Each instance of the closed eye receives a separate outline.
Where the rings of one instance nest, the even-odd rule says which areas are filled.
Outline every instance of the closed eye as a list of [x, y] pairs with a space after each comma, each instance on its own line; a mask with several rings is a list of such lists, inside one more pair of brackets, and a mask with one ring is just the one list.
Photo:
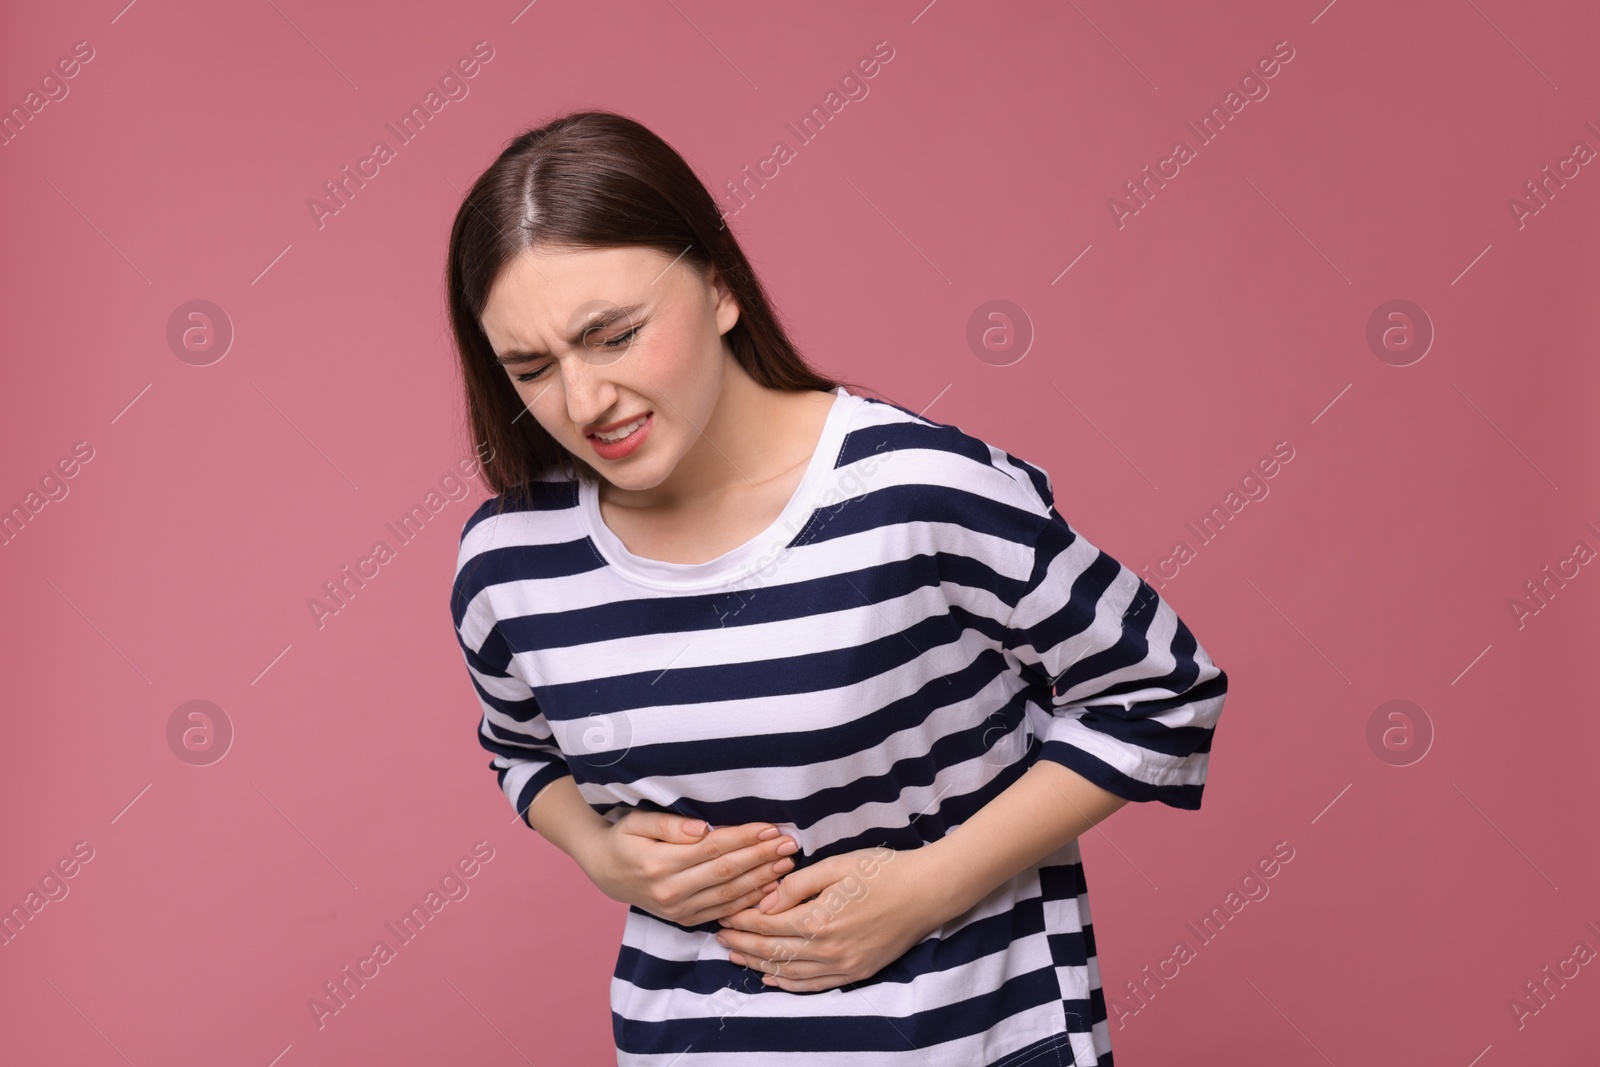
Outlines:
[[[600, 343], [600, 347], [611, 349], [621, 348], [628, 344], [638, 333], [641, 328], [637, 326], [611, 339]], [[515, 376], [517, 382], [531, 382], [541, 377], [548, 368], [548, 363], [534, 371], [521, 373]]]
[[607, 341], [601, 342], [601, 347], [610, 348], [616, 348], [621, 347], [632, 340], [641, 328], [637, 326]]

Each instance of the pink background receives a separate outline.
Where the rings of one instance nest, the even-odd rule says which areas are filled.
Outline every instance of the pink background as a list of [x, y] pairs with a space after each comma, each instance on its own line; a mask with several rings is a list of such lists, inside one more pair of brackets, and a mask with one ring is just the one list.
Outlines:
[[[1507, 202], [1583, 142], [1600, 149], [1599, 14], [1582, 2], [1114, 4], [578, 4], [107, 3], [11, 5], [0, 40], [0, 104], [15, 105], [82, 39], [94, 56], [0, 153], [6, 284], [1, 324], [0, 505], [13, 508], [82, 440], [94, 454], [0, 551], [8, 616], [0, 901], [9, 909], [82, 840], [94, 854], [0, 954], [0, 1060], [84, 1064], [602, 1063], [612, 1056], [607, 988], [625, 911], [510, 813], [474, 737], [478, 715], [446, 605], [460, 524], [484, 493], [476, 480], [320, 629], [306, 604], [469, 453], [439, 281], [458, 192], [523, 128], [583, 106], [623, 110], [666, 137], [716, 191], [785, 138], [797, 153], [731, 222], [810, 359], [1047, 468], [1063, 514], [1106, 551], [1143, 572], [1283, 440], [1294, 459], [1161, 589], [1231, 679], [1202, 812], [1130, 807], [1083, 840], [1117, 1063], [1554, 1064], [1593, 1056], [1600, 964], [1588, 963], [1520, 1022], [1508, 1003], [1583, 943], [1600, 951], [1594, 667], [1600, 568], [1586, 564], [1520, 625], [1509, 602], [1583, 543], [1600, 550], [1596, 292], [1600, 165], [1586, 165], [1520, 226]], [[494, 853], [428, 928], [320, 1029], [307, 1005], [480, 840]], [[320, 229], [307, 205], [479, 41], [494, 50], [467, 88]], [[195, 298], [220, 305], [236, 335], [220, 361], [192, 366], [168, 347], [168, 317]], [[1423, 359], [1396, 367], [1368, 346], [1368, 318], [1395, 298], [1418, 305], [1437, 335]], [[221, 707], [235, 732], [225, 759], [194, 767], [168, 747], [174, 709], [197, 698]], [[966, 341], [970, 319], [995, 298], [1018, 305], [1035, 335], [1024, 359], [981, 358]], [[1283, 40], [1294, 53], [1213, 143], [1199, 146], [1188, 128]], [[1187, 930], [1282, 840], [1295, 856], [1210, 944]], [[882, 40], [895, 54], [811, 144], [787, 130]], [[1182, 137], [1197, 155], [1120, 228], [1107, 204]], [[1411, 701], [1410, 736], [1431, 725], [1428, 750], [1369, 743], [1368, 723], [1388, 700]], [[1182, 938], [1197, 954], [1141, 1005], [1124, 988]]]

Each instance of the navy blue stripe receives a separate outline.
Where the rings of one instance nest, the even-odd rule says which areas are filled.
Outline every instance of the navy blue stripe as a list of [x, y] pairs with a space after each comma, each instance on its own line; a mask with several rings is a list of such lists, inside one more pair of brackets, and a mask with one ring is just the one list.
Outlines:
[[[740, 1011], [730, 997], [728, 1015], [706, 1019], [675, 1019], [649, 1023], [614, 1019], [621, 1052], [662, 1055], [692, 1049], [701, 1053], [744, 1053], [768, 1050], [831, 1052], [846, 1051], [891, 1052], [922, 1048], [984, 1032], [997, 1020], [1060, 1000], [1060, 989], [1052, 968], [1046, 967], [1010, 979], [1001, 988], [907, 1016], [824, 1016], [762, 1019]], [[1010, 947], [1016, 939], [1045, 931], [1041, 900], [1036, 896], [1018, 901], [1013, 910], [971, 922], [947, 938], [928, 938], [870, 978], [843, 988], [852, 989], [910, 982], [914, 977], [949, 970]], [[759, 995], [785, 991], [745, 982], [751, 971], [725, 960], [665, 961], [624, 945], [617, 971], [629, 975], [632, 984], [645, 989], [680, 989], [709, 996], [732, 984], [735, 990]]]
[[845, 436], [837, 466], [843, 466], [862, 460], [876, 453], [905, 449], [937, 451], [990, 466], [990, 457], [987, 445], [955, 427], [925, 420], [917, 416], [917, 421], [893, 422], [853, 429]]
[[524, 580], [566, 577], [602, 568], [604, 562], [586, 537], [552, 544], [510, 545], [478, 552], [461, 569], [452, 587], [451, 608], [454, 625], [461, 626], [468, 605], [485, 589], [501, 583]]
[[[497, 621], [513, 648], [550, 650], [609, 640], [665, 633], [683, 634], [685, 644], [694, 633], [729, 627], [758, 625], [807, 618], [832, 611], [842, 611], [902, 598], [926, 586], [937, 586], [942, 582], [995, 592], [1005, 604], [1021, 593], [1024, 581], [1002, 576], [983, 561], [956, 553], [917, 555], [802, 581], [784, 581], [781, 568], [769, 584], [752, 584], [743, 588], [705, 593], [620, 598], [596, 605], [563, 610], [559, 604], [541, 604], [536, 614], [505, 617]], [[1004, 620], [977, 619], [953, 604], [951, 608], [982, 627], [987, 635], [1000, 639]]]
[[[547, 765], [533, 774], [519, 791], [516, 801], [516, 810], [524, 816], [521, 821], [531, 830], [532, 826], [527, 823], [525, 815], [527, 809], [538, 794], [546, 785], [562, 777], [569, 776], [570, 772], [564, 764], [557, 762]], [[504, 789], [504, 778], [506, 770], [497, 769], [497, 776], [503, 793]]]

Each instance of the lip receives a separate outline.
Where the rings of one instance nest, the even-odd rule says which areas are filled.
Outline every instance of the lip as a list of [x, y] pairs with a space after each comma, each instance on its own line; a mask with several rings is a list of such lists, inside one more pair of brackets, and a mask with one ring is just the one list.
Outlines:
[[589, 427], [585, 432], [587, 436], [592, 436], [598, 433], [613, 431], [652, 413], [647, 410], [609, 424]]
[[592, 434], [586, 435], [596, 455], [607, 461], [619, 461], [630, 455], [643, 445], [653, 431], [654, 423], [653, 412], [646, 412], [642, 426], [622, 441], [609, 443]]

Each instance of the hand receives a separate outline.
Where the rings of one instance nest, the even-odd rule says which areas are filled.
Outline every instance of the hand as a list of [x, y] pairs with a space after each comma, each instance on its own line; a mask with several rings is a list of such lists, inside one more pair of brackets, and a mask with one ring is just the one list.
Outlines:
[[705, 923], [753, 906], [766, 893], [778, 888], [777, 877], [795, 867], [788, 855], [798, 850], [798, 842], [770, 823], [758, 822], [724, 826], [706, 833], [706, 823], [669, 813], [632, 809], [603, 831], [583, 853], [581, 865], [594, 883], [612, 899], [638, 907], [658, 917], [687, 927]]
[[759, 906], [723, 918], [719, 942], [732, 949], [729, 961], [766, 972], [763, 983], [796, 993], [834, 988], [871, 977], [948, 920], [928, 894], [932, 859], [926, 848], [901, 851], [880, 847], [835, 855], [787, 875]]

